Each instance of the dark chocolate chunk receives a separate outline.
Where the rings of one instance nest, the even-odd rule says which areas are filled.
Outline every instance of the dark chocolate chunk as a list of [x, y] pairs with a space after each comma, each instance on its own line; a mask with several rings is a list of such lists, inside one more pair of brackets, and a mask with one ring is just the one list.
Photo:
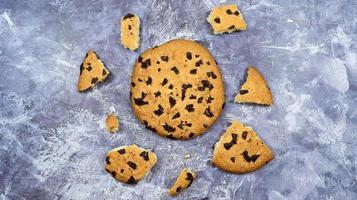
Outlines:
[[222, 109], [224, 109], [225, 105], [225, 103], [222, 104]]
[[127, 182], [129, 184], [136, 184], [137, 183], [134, 177], [132, 175]]
[[184, 180], [188, 180], [190, 182], [187, 187], [191, 187], [190, 186], [192, 183], [194, 179], [193, 175], [189, 172], [187, 172], [187, 178]]
[[125, 20], [129, 18], [135, 17], [136, 16], [130, 13], [126, 14], [123, 18], [123, 20]]
[[157, 64], [160, 64], [160, 61], [157, 61]]
[[176, 74], [179, 74], [179, 71], [175, 66], [170, 69]]
[[97, 83], [98, 79], [97, 77], [93, 78], [92, 77], [91, 84], [93, 84]]
[[151, 67], [151, 61], [152, 60], [148, 59], [146, 60], [143, 62], [142, 62], [141, 66], [143, 69], [147, 69], [150, 65]]
[[197, 101], [200, 105], [201, 102], [202, 104], [203, 98], [204, 97], [200, 97], [200, 99], [199, 97]]
[[145, 98], [147, 94], [143, 92], [142, 91], [141, 98], [134, 98], [134, 101], [136, 105], [141, 106], [148, 104], [148, 102], [144, 101]]
[[242, 154], [244, 159], [248, 162], [254, 162], [258, 159], [260, 155], [258, 154], [257, 154], [250, 156], [248, 155], [248, 151], [244, 151]]
[[206, 102], [209, 104], [212, 103], [212, 100], [213, 102], [214, 98], [210, 96], [208, 97]]
[[177, 193], [181, 191], [181, 186], [180, 186], [176, 188], [176, 191]]
[[192, 69], [190, 72], [190, 74], [197, 74], [197, 69]]
[[186, 105], [185, 109], [189, 112], [194, 112], [194, 108], [193, 104], [189, 104], [187, 105]]
[[146, 82], [147, 85], [151, 85], [152, 83], [152, 78], [150, 77], [148, 77], [148, 80]]
[[158, 72], [162, 71], [161, 70], [161, 68], [158, 68]]
[[195, 134], [191, 132], [189, 135], [189, 138], [192, 138], [194, 135]]
[[158, 109], [154, 111], [154, 114], [158, 116], [162, 115], [164, 112], [164, 108], [160, 105], [158, 105], [159, 108]]
[[173, 89], [173, 85], [171, 83], [168, 88], [172, 90]]
[[143, 120], [143, 122], [146, 128], [154, 132], [157, 132], [157, 130], [149, 125], [147, 121], [145, 120]]
[[218, 18], [216, 18], [213, 20], [217, 23], [220, 23], [220, 18], [216, 17]]
[[126, 150], [125, 149], [121, 149], [117, 151], [119, 152], [117, 153], [121, 154], [125, 154]]
[[228, 150], [234, 145], [237, 144], [237, 137], [238, 135], [233, 133], [231, 134], [232, 138], [231, 142], [227, 143], [225, 143], [223, 144], [225, 149]]
[[110, 172], [113, 177], [115, 178], [116, 177], [116, 173], [117, 172], [113, 171], [111, 172]]
[[197, 58], [201, 55], [195, 55], [196, 59]]
[[166, 62], [168, 62], [169, 58], [168, 56], [161, 56], [161, 60], [162, 60]]
[[109, 165], [111, 164], [110, 159], [107, 155], [106, 160], [106, 164]]
[[193, 87], [192, 84], [188, 84], [190, 83], [186, 84], [182, 84], [182, 88], [181, 86], [182, 90], [182, 97], [181, 95], [182, 102], [185, 98], [187, 88], [188, 89]]
[[229, 8], [228, 10], [227, 8], [226, 13], [229, 15], [233, 14], [233, 13]]
[[138, 58], [138, 62], [142, 62], [143, 60], [143, 59], [140, 55]]
[[175, 132], [176, 129], [175, 128], [171, 126], [166, 123], [165, 124], [163, 127], [167, 132]]
[[106, 172], [110, 173], [110, 172], [106, 167], [105, 170]]
[[202, 66], [203, 62], [204, 61], [200, 60], [199, 61], [195, 63], [196, 68], [197, 67], [200, 67], [201, 64]]
[[245, 140], [247, 136], [248, 132], [247, 131], [243, 131], [242, 134], [242, 138]]
[[176, 101], [173, 97], [169, 97], [169, 101], [171, 109], [173, 106], [175, 106], [176, 102]]
[[191, 99], [196, 99], [197, 97], [195, 95], [191, 94], [192, 95], [188, 98]]
[[234, 14], [238, 16], [239, 15], [239, 11], [235, 11]]
[[200, 91], [205, 91], [206, 87], [207, 88], [210, 90], [211, 90], [215, 87], [207, 80], [201, 80], [202, 86], [199, 86], [198, 89]]
[[93, 70], [92, 69], [91, 65], [90, 67], [89, 65], [86, 69], [89, 71]]
[[174, 119], [175, 119], [180, 117], [180, 113], [178, 112], [171, 118]]
[[177, 139], [171, 134], [170, 134], [166, 136], [166, 138], [171, 139]]
[[218, 77], [213, 73], [215, 72], [210, 71], [212, 72], [207, 72], [207, 76], [209, 77], [213, 77], [211, 78], [215, 79]]
[[235, 162], [235, 157], [231, 157], [230, 159], [234, 164]]
[[104, 69], [103, 68], [102, 75], [103, 76], [105, 76], [107, 73], [108, 72]]
[[155, 97], [157, 97], [161, 95], [161, 93], [162, 92], [158, 91], [154, 93]]
[[81, 75], [84, 69], [83, 64], [83, 62], [80, 66], [80, 75]]
[[164, 78], [161, 84], [163, 86], [167, 84], [168, 83], [168, 79]]
[[129, 166], [131, 168], [135, 170], [136, 170], [137, 166], [136, 163], [132, 162], [133, 161], [128, 161], [127, 163]]
[[208, 125], [206, 124], [202, 125], [205, 127], [203, 128], [208, 128]]
[[233, 26], [228, 27], [228, 29], [234, 29], [235, 27], [235, 25], [231, 25]]
[[124, 171], [124, 169], [121, 169], [120, 172], [123, 173]]
[[128, 29], [131, 30], [132, 29], [131, 25], [128, 25]]
[[149, 161], [149, 153], [146, 151], [144, 151], [140, 153], [139, 156], [141, 156], [145, 161]]
[[242, 95], [243, 95], [249, 92], [248, 90], [240, 90], [239, 94], [240, 93]]
[[207, 60], [207, 65], [208, 65], [212, 64], [208, 61]]
[[138, 79], [139, 82], [143, 82], [143, 80], [139, 78]]
[[192, 53], [191, 52], [187, 52], [186, 54], [186, 58], [189, 60], [193, 59], [192, 58]]
[[188, 123], [187, 121], [183, 122], [185, 121], [181, 121], [179, 125], [177, 127], [181, 129], [182, 131], [184, 126], [192, 127], [192, 123]]
[[214, 115], [211, 111], [209, 106], [207, 109], [206, 107], [206, 110], [204, 112], [205, 115], [210, 118], [214, 116]]

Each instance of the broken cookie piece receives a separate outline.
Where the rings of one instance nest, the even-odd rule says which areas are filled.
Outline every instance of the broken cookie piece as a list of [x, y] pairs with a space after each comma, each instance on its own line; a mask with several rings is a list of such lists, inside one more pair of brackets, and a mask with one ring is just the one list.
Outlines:
[[238, 95], [235, 98], [235, 102], [240, 103], [253, 103], [263, 105], [271, 105], [273, 104], [273, 100], [271, 92], [266, 81], [261, 73], [255, 68], [251, 66], [247, 68], [247, 71], [246, 82], [242, 85]]
[[119, 121], [117, 117], [113, 112], [112, 114], [108, 115], [106, 119], [106, 127], [107, 131], [111, 132], [112, 133], [117, 132], [119, 129]]
[[238, 121], [233, 121], [232, 123], [225, 132], [220, 138], [216, 144], [214, 148], [212, 163], [217, 167], [227, 172], [240, 174], [254, 171], [262, 167], [274, 158], [273, 152], [259, 137], [254, 130], [250, 127], [246, 126]]
[[182, 170], [181, 171], [174, 184], [169, 190], [168, 193], [169, 195], [174, 196], [178, 194], [180, 192], [187, 188], [191, 185], [193, 181], [196, 177], [197, 176], [195, 172], [194, 172], [189, 169], [186, 168]]
[[247, 25], [241, 13], [238, 9], [237, 5], [233, 4], [231, 5], [224, 5], [213, 8], [213, 9], [207, 19], [207, 20], [211, 25], [212, 28], [214, 32], [214, 34], [229, 33], [236, 31], [246, 30], [247, 26]]
[[121, 22], [121, 42], [124, 47], [129, 49], [133, 51], [134, 50], [135, 50], [139, 47], [140, 39], [140, 20], [138, 16], [130, 13], [129, 13], [122, 17]]
[[135, 184], [148, 174], [151, 168], [156, 164], [157, 160], [156, 154], [152, 152], [139, 147], [135, 145], [125, 146], [119, 147], [112, 150], [107, 153], [106, 160], [105, 170], [115, 178], [115, 179], [124, 183]]
[[78, 84], [78, 91], [81, 92], [89, 89], [94, 87], [97, 83], [102, 82], [107, 78], [110, 72], [109, 71], [105, 66], [105, 65], [94, 51], [90, 50], [89, 50], [83, 62], [80, 67], [80, 74]]

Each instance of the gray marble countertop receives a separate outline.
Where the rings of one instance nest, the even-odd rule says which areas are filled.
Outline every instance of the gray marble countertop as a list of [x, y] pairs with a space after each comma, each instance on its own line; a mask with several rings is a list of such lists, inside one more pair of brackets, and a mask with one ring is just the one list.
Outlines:
[[[250, 0], [232, 1], [216, 0], [188, 1], [174, 0], [169, 1], [119, 0], [53, 0], [43, 1], [1, 0], [0, 8], [0, 199], [130, 199], [172, 199], [165, 193], [182, 167], [188, 167], [198, 171], [198, 179], [176, 199], [210, 199], [214, 200], [239, 199], [357, 199], [357, 37], [357, 0]], [[185, 38], [199, 41], [212, 52], [222, 71], [226, 89], [226, 106], [222, 115], [214, 126], [202, 136], [188, 141], [174, 141], [160, 137], [144, 128], [133, 115], [129, 100], [129, 80], [133, 65], [139, 54], [148, 48], [175, 38]], [[275, 153], [275, 159], [261, 170], [244, 175], [228, 174], [212, 166], [210, 162], [213, 146], [223, 131], [234, 118], [252, 126]], [[117, 182], [104, 171], [105, 153], [113, 147], [134, 143], [155, 151], [159, 160], [149, 175], [135, 186], [129, 186]], [[274, 96], [275, 106], [268, 107], [234, 104], [233, 99], [243, 79], [247, 65], [254, 65], [265, 75]], [[206, 19], [213, 6], [227, 3], [237, 3], [248, 23], [248, 31], [214, 36]], [[101, 57], [113, 75], [109, 81], [89, 92], [81, 94], [76, 91], [80, 63], [90, 47], [94, 49]], [[120, 45], [120, 34], [119, 19], [128, 12], [137, 13], [142, 21], [142, 40], [140, 48], [134, 52], [126, 50]], [[109, 111], [115, 111], [121, 118], [121, 131], [113, 136], [104, 130], [104, 119]], [[190, 159], [183, 159], [186, 154], [190, 155]]]

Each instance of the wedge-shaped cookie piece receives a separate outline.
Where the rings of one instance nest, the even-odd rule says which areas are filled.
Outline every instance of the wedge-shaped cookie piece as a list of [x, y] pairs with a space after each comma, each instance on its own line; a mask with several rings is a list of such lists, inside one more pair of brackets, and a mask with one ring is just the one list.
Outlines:
[[135, 50], [139, 47], [140, 39], [140, 20], [138, 16], [130, 13], [129, 13], [122, 17], [121, 22], [121, 42], [124, 47], [129, 49], [131, 50]]
[[235, 102], [240, 103], [252, 103], [264, 105], [271, 105], [273, 104], [273, 100], [271, 92], [266, 81], [261, 73], [255, 68], [251, 66], [247, 68], [247, 73], [246, 82], [242, 85], [238, 95], [235, 98]]
[[119, 129], [119, 121], [117, 117], [113, 112], [112, 114], [108, 115], [106, 119], [106, 127], [107, 131], [110, 131], [108, 132], [114, 133], [118, 131]]
[[247, 26], [247, 25], [241, 13], [238, 9], [237, 5], [233, 4], [231, 5], [224, 5], [213, 8], [213, 9], [207, 19], [207, 20], [211, 25], [214, 32], [214, 34], [229, 33], [236, 31], [246, 30]]
[[105, 170], [109, 173], [116, 179], [119, 181], [130, 184], [135, 184], [145, 176], [147, 175], [150, 170], [155, 164], [157, 160], [156, 154], [147, 150], [140, 148], [134, 144], [135, 145], [125, 146], [119, 147], [112, 150], [107, 153], [106, 160]]
[[262, 167], [274, 158], [273, 152], [258, 136], [251, 127], [246, 126], [238, 121], [233, 121], [224, 134], [220, 138], [216, 144], [214, 149], [212, 163], [219, 168], [227, 172], [240, 174], [254, 171]]
[[78, 91], [81, 92], [89, 89], [94, 87], [97, 83], [102, 82], [107, 78], [110, 73], [108, 69], [105, 66], [105, 65], [94, 51], [90, 50], [89, 50], [83, 62], [80, 67], [80, 74], [78, 84]]
[[174, 184], [169, 190], [168, 193], [169, 195], [174, 196], [178, 194], [180, 192], [187, 188], [191, 185], [193, 181], [196, 177], [197, 176], [195, 172], [194, 172], [189, 169], [186, 168], [182, 170], [181, 171]]

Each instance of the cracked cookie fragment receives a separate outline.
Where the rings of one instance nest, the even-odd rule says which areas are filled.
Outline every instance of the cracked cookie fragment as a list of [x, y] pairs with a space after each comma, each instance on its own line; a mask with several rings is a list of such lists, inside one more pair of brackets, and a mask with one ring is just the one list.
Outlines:
[[108, 115], [106, 119], [106, 127], [107, 131], [113, 133], [118, 131], [119, 129], [119, 121], [117, 117], [113, 112], [112, 114]]
[[129, 13], [122, 17], [121, 22], [121, 42], [124, 47], [129, 49], [133, 51], [134, 50], [135, 50], [139, 47], [140, 39], [140, 20], [138, 16], [130, 13]]
[[262, 167], [274, 158], [273, 152], [259, 137], [251, 127], [246, 126], [238, 121], [233, 121], [232, 123], [225, 132], [220, 138], [216, 144], [214, 148], [212, 163], [217, 167], [227, 172], [240, 174], [244, 173], [248, 173], [256, 170]]
[[273, 100], [271, 92], [266, 81], [261, 73], [255, 68], [251, 66], [247, 68], [247, 73], [246, 82], [242, 85], [238, 95], [235, 98], [235, 102], [238, 103], [253, 103], [263, 105], [271, 105], [273, 104]]
[[174, 184], [174, 185], [169, 189], [168, 194], [172, 196], [178, 195], [177, 194], [190, 186], [195, 178], [197, 177], [196, 173], [189, 169], [186, 168], [182, 170], [181, 171]]
[[106, 160], [105, 170], [115, 178], [115, 179], [124, 183], [135, 184], [148, 174], [149, 170], [156, 164], [157, 160], [156, 154], [152, 152], [139, 147], [135, 145], [125, 146], [119, 147], [112, 150], [107, 153]]
[[80, 67], [80, 74], [78, 84], [78, 91], [81, 92], [89, 89], [94, 87], [97, 83], [102, 82], [107, 78], [110, 73], [103, 62], [95, 52], [91, 50], [89, 50], [83, 62]]
[[247, 25], [241, 13], [238, 9], [237, 5], [233, 4], [231, 5], [226, 5], [218, 6], [214, 8], [213, 9], [207, 19], [207, 20], [211, 25], [212, 28], [214, 32], [214, 34], [229, 33], [236, 31], [246, 30]]

